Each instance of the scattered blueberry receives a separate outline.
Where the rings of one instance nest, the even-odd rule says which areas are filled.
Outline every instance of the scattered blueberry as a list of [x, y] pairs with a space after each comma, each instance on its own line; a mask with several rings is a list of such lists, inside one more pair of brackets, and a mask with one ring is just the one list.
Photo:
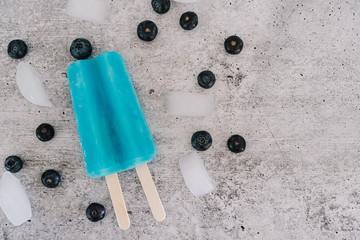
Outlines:
[[147, 20], [140, 23], [137, 28], [137, 32], [138, 36], [141, 40], [148, 41], [152, 41], [156, 38], [158, 31], [158, 29], [155, 23], [149, 20]]
[[196, 13], [192, 12], [187, 12], [183, 13], [180, 19], [180, 23], [181, 27], [185, 30], [191, 30], [195, 28], [198, 24], [198, 17]]
[[91, 54], [92, 52], [92, 48], [91, 44], [87, 39], [81, 38], [76, 38], [72, 43], [70, 47], [70, 52], [73, 57], [77, 59], [84, 59], [88, 58]]
[[105, 216], [106, 211], [104, 206], [98, 203], [91, 203], [86, 210], [86, 215], [88, 219], [92, 222], [96, 222], [102, 220]]
[[212, 138], [210, 134], [208, 132], [204, 131], [199, 131], [195, 133], [194, 133], [191, 140], [191, 143], [194, 148], [199, 151], [204, 151], [208, 149], [212, 144]]
[[198, 84], [203, 88], [208, 89], [212, 87], [215, 83], [216, 79], [215, 80], [215, 75], [210, 71], [202, 71], [198, 76]]
[[230, 54], [239, 54], [243, 48], [243, 41], [237, 36], [234, 35], [227, 38], [224, 43], [225, 50]]
[[18, 39], [16, 40], [12, 40], [8, 45], [8, 55], [12, 58], [16, 59], [20, 59], [22, 58], [27, 54], [28, 48], [26, 44], [23, 40]]
[[244, 151], [246, 147], [246, 142], [244, 138], [242, 136], [238, 135], [234, 135], [229, 138], [227, 143], [229, 150], [235, 153], [239, 153]]
[[20, 157], [16, 156], [10, 156], [6, 158], [5, 163], [5, 169], [10, 172], [13, 173], [15, 173], [22, 169], [23, 165], [23, 162]]
[[41, 182], [42, 180], [43, 185], [49, 188], [54, 188], [58, 186], [60, 182], [61, 178], [59, 173], [57, 171], [53, 170], [48, 170], [44, 172], [41, 177]]
[[41, 141], [47, 141], [51, 140], [54, 136], [55, 132], [53, 127], [50, 124], [44, 123], [40, 125], [39, 125], [37, 129], [36, 130], [36, 134], [37, 138]]
[[151, 3], [153, 8], [155, 12], [159, 14], [163, 14], [169, 11], [170, 7], [170, 0], [152, 0], [152, 2]]

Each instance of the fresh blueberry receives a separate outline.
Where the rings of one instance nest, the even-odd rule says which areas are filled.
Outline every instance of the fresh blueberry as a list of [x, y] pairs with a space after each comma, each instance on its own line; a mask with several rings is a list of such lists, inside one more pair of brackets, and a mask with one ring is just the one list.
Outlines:
[[225, 50], [230, 54], [239, 54], [243, 48], [243, 41], [237, 36], [234, 35], [227, 38], [224, 43]]
[[198, 17], [196, 13], [192, 12], [187, 12], [183, 13], [180, 19], [180, 23], [181, 27], [185, 30], [191, 30], [195, 28], [198, 24]]
[[202, 71], [198, 76], [198, 84], [203, 88], [208, 89], [212, 87], [215, 83], [216, 79], [215, 80], [215, 75], [210, 71]]
[[10, 172], [13, 173], [15, 173], [22, 169], [23, 165], [23, 162], [20, 157], [16, 156], [10, 156], [6, 158], [5, 163], [5, 169]]
[[153, 8], [155, 12], [159, 14], [163, 14], [169, 11], [170, 7], [170, 0], [152, 0], [152, 2], [151, 3]]
[[212, 144], [212, 138], [210, 134], [208, 132], [204, 131], [199, 131], [195, 133], [194, 133], [191, 140], [191, 143], [194, 148], [199, 151], [204, 151], [208, 149]]
[[246, 142], [244, 138], [242, 136], [238, 135], [234, 135], [229, 138], [227, 143], [229, 150], [235, 153], [239, 153], [244, 151], [246, 147]]
[[91, 44], [87, 39], [81, 38], [76, 38], [72, 43], [70, 47], [70, 52], [73, 57], [77, 59], [84, 59], [88, 58], [91, 54], [92, 52], [92, 48]]
[[42, 180], [43, 185], [49, 188], [54, 188], [58, 186], [60, 182], [61, 178], [59, 173], [56, 171], [51, 169], [44, 172], [41, 177], [41, 182]]
[[55, 132], [53, 127], [50, 124], [44, 123], [40, 125], [39, 125], [37, 129], [36, 130], [36, 134], [37, 138], [41, 141], [47, 141], [51, 140], [54, 136]]
[[158, 29], [155, 23], [149, 20], [147, 20], [140, 23], [137, 28], [137, 32], [138, 36], [141, 40], [148, 41], [152, 41], [156, 38], [158, 31]]
[[20, 59], [22, 58], [27, 54], [28, 48], [26, 44], [23, 40], [18, 39], [16, 40], [12, 40], [8, 45], [8, 55], [12, 58], [16, 59]]
[[98, 203], [91, 203], [86, 210], [86, 215], [88, 219], [92, 222], [96, 222], [101, 220], [105, 217], [106, 211], [104, 206]]

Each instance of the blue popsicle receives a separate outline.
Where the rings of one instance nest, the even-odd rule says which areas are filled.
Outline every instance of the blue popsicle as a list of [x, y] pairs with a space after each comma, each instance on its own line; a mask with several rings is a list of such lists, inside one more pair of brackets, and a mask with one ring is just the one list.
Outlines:
[[67, 72], [74, 110], [75, 112], [79, 135], [87, 173], [91, 177], [98, 177], [105, 176], [142, 165], [152, 160], [156, 154], [156, 148], [151, 134], [142, 111], [122, 56], [116, 52], [105, 52], [93, 59], [76, 61], [69, 66]]

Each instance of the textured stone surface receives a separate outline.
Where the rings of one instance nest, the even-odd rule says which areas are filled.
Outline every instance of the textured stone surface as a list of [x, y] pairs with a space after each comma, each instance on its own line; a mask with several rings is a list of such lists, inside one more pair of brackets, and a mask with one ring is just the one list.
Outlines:
[[[32, 204], [33, 214], [32, 221], [14, 228], [0, 212], [0, 238], [8, 240], [19, 239], [346, 239], [360, 239], [360, 195], [359, 191], [360, 147], [360, 50], [359, 46], [360, 20], [360, 1], [323, 0], [315, 1], [262, 1], [208, 0], [192, 4], [172, 3], [170, 11], [164, 15], [158, 15], [151, 9], [150, 0], [112, 0], [109, 22], [101, 26], [76, 20], [64, 14], [65, 0], [41, 1], [0, 0], [0, 111], [1, 161], [15, 153], [25, 160], [24, 168], [15, 174], [25, 186]], [[129, 231], [122, 231], [118, 228], [104, 178], [92, 179], [86, 176], [65, 72], [68, 65], [74, 60], [69, 53], [70, 43], [77, 37], [88, 38], [94, 45], [93, 57], [105, 50], [117, 50], [123, 55], [156, 142], [159, 154], [149, 166], [167, 213], [167, 219], [159, 224], [153, 219], [135, 171], [131, 170], [119, 174], [132, 223]], [[178, 158], [192, 150], [190, 140], [192, 133], [199, 130], [209, 131], [213, 138], [213, 146], [207, 151], [200, 153], [217, 187], [215, 193], [199, 198], [193, 197], [185, 186], [178, 167]], [[26, 40], [30, 51], [23, 61], [30, 62], [43, 76], [44, 83], [54, 107], [50, 109], [36, 106], [26, 101], [21, 95], [15, 83], [15, 72], [18, 61], [7, 57], [7, 43], [16, 38]], [[215, 95], [217, 111], [214, 117], [192, 118], [166, 116], [165, 97], [170, 90], [182, 90]], [[136, 34], [137, 24], [146, 19], [154, 20], [160, 29], [155, 42], [146, 43], [139, 40]], [[47, 189], [40, 182], [41, 173], [48, 168], [58, 169], [64, 178], [57, 189]], [[223, 48], [224, 38], [234, 34], [241, 36], [245, 45], [242, 54], [235, 56], [227, 55]], [[93, 223], [86, 219], [85, 210], [90, 202], [100, 202], [108, 209], [104, 221]], [[194, 31], [185, 32], [178, 24], [182, 13], [189, 10], [197, 12], [200, 24]], [[245, 153], [234, 154], [227, 150], [226, 141], [234, 133], [243, 135], [248, 144]], [[45, 121], [55, 126], [56, 136], [49, 143], [36, 140], [35, 128]], [[207, 68], [215, 73], [218, 80], [212, 89], [204, 90], [197, 85], [196, 75]]]

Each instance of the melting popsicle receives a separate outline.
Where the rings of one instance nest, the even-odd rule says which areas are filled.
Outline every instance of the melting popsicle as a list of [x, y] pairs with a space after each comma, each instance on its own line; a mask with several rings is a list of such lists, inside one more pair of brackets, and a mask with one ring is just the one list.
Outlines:
[[118, 222], [121, 229], [128, 229], [130, 223], [117, 174], [117, 172], [128, 170], [135, 167], [138, 174], [153, 214], [156, 220], [161, 221], [165, 219], [165, 213], [154, 184], [146, 164], [154, 158], [157, 152], [153, 140], [122, 57], [118, 52], [104, 52], [94, 59], [77, 61], [69, 66], [67, 72], [83, 155], [88, 176], [95, 178], [105, 176], [107, 181]]

